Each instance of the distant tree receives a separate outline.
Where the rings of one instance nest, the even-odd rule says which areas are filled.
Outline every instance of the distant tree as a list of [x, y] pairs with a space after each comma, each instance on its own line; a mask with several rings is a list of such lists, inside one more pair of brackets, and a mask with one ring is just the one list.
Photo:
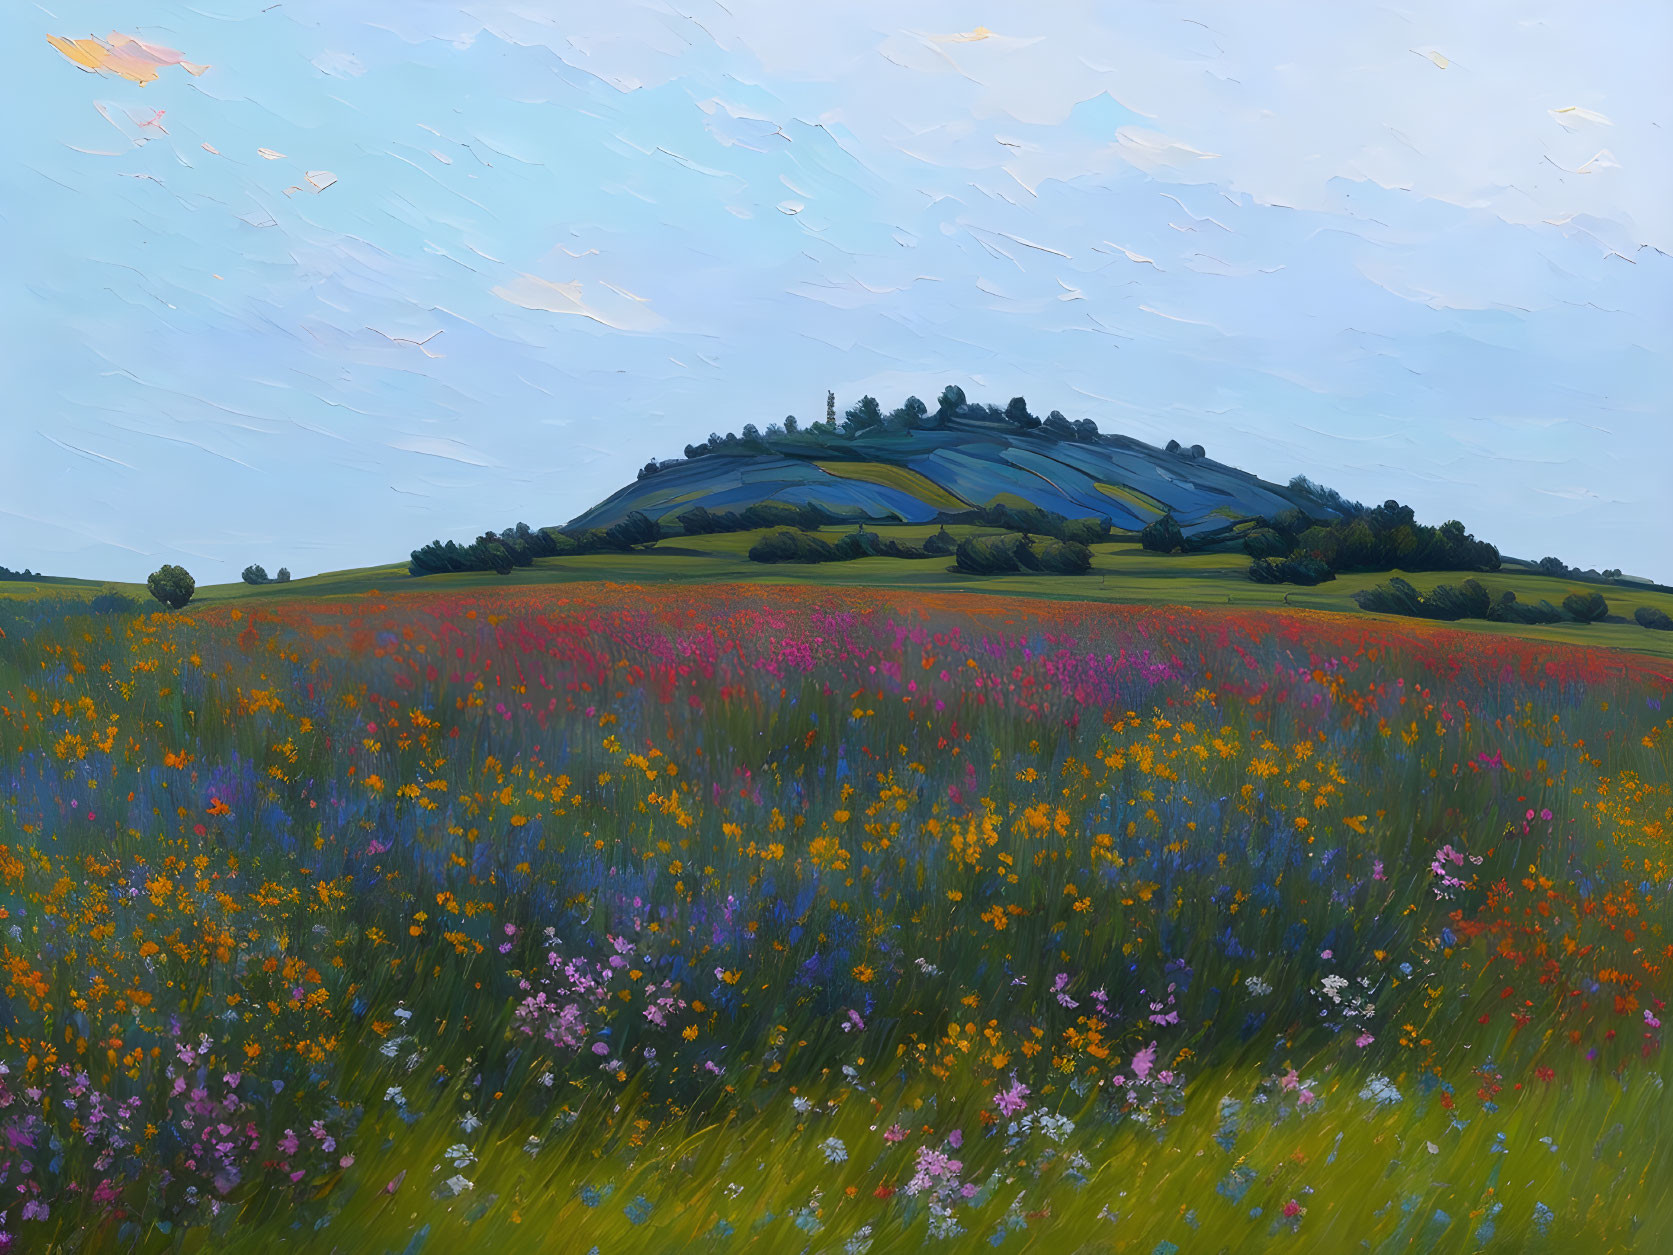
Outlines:
[[165, 564], [148, 576], [147, 587], [153, 597], [170, 609], [178, 610], [188, 604], [195, 592], [195, 580], [185, 569], [177, 565]]
[[1099, 437], [1099, 430], [1095, 421], [1090, 419], [1081, 419], [1074, 422], [1077, 438], [1090, 443], [1096, 441]]
[[845, 413], [845, 423], [851, 432], [857, 434], [881, 426], [884, 417], [876, 398], [866, 395]]
[[1188, 451], [1189, 456], [1195, 460], [1200, 460], [1206, 456], [1204, 447], [1200, 444], [1193, 444]]
[[1673, 618], [1659, 608], [1644, 606], [1639, 606], [1634, 613], [1634, 619], [1636, 623], [1647, 629], [1663, 631], [1673, 631]]
[[825, 422], [829, 428], [834, 429], [836, 424], [836, 399], [834, 391], [827, 391]]
[[934, 425], [943, 426], [962, 413], [967, 403], [966, 395], [961, 387], [955, 384], [948, 384], [939, 395]]
[[271, 581], [264, 568], [258, 564], [253, 564], [244, 568], [240, 576], [245, 583], [254, 586], [267, 584]]
[[1142, 529], [1140, 536], [1141, 547], [1149, 551], [1163, 553], [1172, 553], [1186, 549], [1186, 540], [1181, 528], [1171, 513], [1165, 513]]
[[786, 435], [796, 435], [799, 429], [798, 420], [795, 415], [787, 415], [784, 421], [783, 427]]
[[745, 423], [741, 431], [741, 439], [748, 441], [759, 441], [760, 437], [760, 432], [754, 423]]
[[1172, 454], [1176, 454], [1180, 452], [1182, 447], [1179, 441], [1175, 439], [1170, 439], [1165, 447], [1165, 452]]
[[1004, 419], [1013, 425], [1026, 430], [1041, 426], [1041, 420], [1029, 411], [1025, 398], [1018, 396], [1011, 399], [1004, 412]]
[[901, 407], [893, 411], [887, 416], [886, 425], [893, 430], [915, 430], [924, 426], [924, 421], [927, 414], [927, 407], [923, 401], [915, 396], [909, 396]]
[[1044, 420], [1043, 426], [1048, 432], [1062, 439], [1073, 439], [1077, 436], [1076, 428], [1060, 411], [1053, 409]]
[[291, 580], [291, 574], [287, 567], [280, 567], [277, 571], [274, 578], [276, 583], [285, 583]]
[[1551, 556], [1547, 556], [1540, 559], [1537, 564], [1538, 568], [1542, 574], [1560, 577], [1566, 574], [1568, 570], [1567, 565], [1558, 558]]

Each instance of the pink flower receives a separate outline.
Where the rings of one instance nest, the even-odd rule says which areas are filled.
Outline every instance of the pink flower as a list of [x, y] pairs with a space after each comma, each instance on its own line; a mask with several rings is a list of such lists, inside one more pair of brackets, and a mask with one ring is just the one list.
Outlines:
[[1333, 951], [1330, 949], [1325, 949], [1321, 951], [1321, 958], [1327, 960], [1333, 958]]
[[1388, 879], [1384, 873], [1384, 864], [1382, 860], [1374, 860], [1372, 878], [1378, 881]]
[[890, 1126], [884, 1133], [884, 1140], [888, 1143], [896, 1143], [904, 1140], [907, 1131], [901, 1126], [896, 1124]]
[[1367, 1033], [1363, 1033], [1355, 1039], [1356, 1046], [1362, 1049], [1368, 1047], [1375, 1040], [1373, 1035]]
[[950, 1146], [954, 1149], [958, 1149], [962, 1146], [963, 1136], [961, 1129], [954, 1129], [949, 1134], [947, 1140]]
[[1284, 1204], [1282, 1211], [1283, 1216], [1287, 1219], [1293, 1218], [1297, 1216], [1301, 1213], [1302, 1209], [1297, 1202], [1292, 1199]]
[[1131, 1069], [1136, 1079], [1141, 1082], [1145, 1081], [1154, 1065], [1157, 1051], [1156, 1042], [1152, 1043], [1137, 1052], [1131, 1062]]

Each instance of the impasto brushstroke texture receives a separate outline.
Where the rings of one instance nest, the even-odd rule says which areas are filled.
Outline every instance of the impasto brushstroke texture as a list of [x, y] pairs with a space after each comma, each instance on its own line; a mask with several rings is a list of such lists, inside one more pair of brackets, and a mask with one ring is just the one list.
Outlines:
[[118, 579], [166, 560], [230, 580], [252, 551], [282, 539], [299, 573], [386, 560], [422, 536], [468, 532], [512, 498], [539, 523], [570, 519], [645, 460], [740, 422], [819, 417], [825, 394], [932, 395], [949, 379], [1039, 401], [1157, 444], [1175, 437], [1272, 480], [1304, 472], [1355, 497], [1395, 495], [1435, 521], [1462, 512], [1505, 548], [1673, 580], [1662, 532], [1672, 473], [1662, 457], [1673, 394], [1673, 117], [1657, 60], [1629, 50], [1670, 43], [1673, 18], [1659, 5], [1294, 6], [1023, 4], [564, 4], [222, 0], [131, 8], [77, 1], [6, 10], [8, 159], [0, 169], [4, 408], [0, 458], [13, 469], [0, 513], [14, 563]]

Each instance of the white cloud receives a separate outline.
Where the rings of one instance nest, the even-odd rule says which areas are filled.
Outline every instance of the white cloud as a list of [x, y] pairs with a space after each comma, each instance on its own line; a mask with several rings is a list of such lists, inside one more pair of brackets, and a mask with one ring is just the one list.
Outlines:
[[562, 283], [525, 273], [509, 283], [492, 288], [493, 294], [506, 302], [526, 309], [586, 318], [613, 329], [628, 331], [650, 331], [664, 326], [665, 320], [649, 307], [648, 300], [619, 287], [595, 280], [589, 293], [587, 283], [580, 279]]

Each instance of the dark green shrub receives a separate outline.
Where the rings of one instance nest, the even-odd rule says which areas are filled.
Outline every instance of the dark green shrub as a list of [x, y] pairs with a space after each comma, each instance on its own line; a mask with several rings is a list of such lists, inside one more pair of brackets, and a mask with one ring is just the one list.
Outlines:
[[1290, 541], [1284, 534], [1272, 528], [1259, 527], [1251, 530], [1244, 535], [1242, 545], [1244, 552], [1253, 558], [1280, 557], [1286, 556], [1290, 550]]
[[1271, 584], [1290, 583], [1306, 586], [1310, 586], [1334, 580], [1334, 573], [1328, 565], [1315, 557], [1305, 554], [1298, 554], [1287, 558], [1277, 559], [1268, 558], [1258, 559], [1249, 566], [1248, 577], [1254, 582]]
[[265, 585], [271, 581], [264, 568], [258, 564], [253, 564], [244, 568], [241, 574], [242, 581], [253, 586]]
[[1415, 617], [1421, 617], [1423, 613], [1423, 599], [1417, 589], [1406, 580], [1396, 577], [1386, 583], [1375, 587], [1353, 593], [1352, 598], [1362, 609], [1370, 612]]
[[1664, 631], [1673, 631], [1673, 618], [1658, 608], [1644, 606], [1636, 609], [1634, 613], [1634, 619], [1636, 623], [1647, 629]]
[[926, 539], [923, 546], [925, 553], [932, 556], [951, 556], [957, 551], [958, 543], [954, 537], [943, 528]]
[[995, 536], [972, 537], [960, 543], [956, 551], [956, 564], [959, 570], [977, 575], [1012, 573], [1025, 569], [1037, 569], [1039, 564], [1030, 541], [1026, 536], [1008, 533]]
[[1595, 591], [1573, 592], [1564, 598], [1562, 608], [1565, 615], [1576, 622], [1584, 624], [1601, 621], [1606, 618], [1609, 612], [1607, 602], [1601, 594]]
[[749, 561], [764, 563], [816, 563], [845, 560], [840, 551], [817, 536], [795, 531], [782, 530], [762, 537], [748, 551]]
[[1057, 540], [1088, 546], [1109, 540], [1111, 528], [1108, 519], [1088, 517], [1086, 518], [1064, 520], [1057, 534]]
[[291, 578], [291, 574], [287, 567], [280, 567], [275, 574], [273, 582], [282, 583], [290, 582]]
[[1054, 540], [1043, 544], [1038, 552], [1039, 565], [1042, 570], [1057, 574], [1081, 574], [1090, 569], [1092, 558], [1091, 550], [1083, 543], [1071, 540], [1058, 541]]
[[815, 531], [824, 520], [823, 514], [811, 505], [792, 506], [776, 502], [767, 502], [749, 506], [738, 517], [742, 529], [747, 530], [774, 527], [792, 527], [804, 531]]
[[1140, 533], [1140, 544], [1145, 550], [1164, 554], [1182, 551], [1186, 548], [1186, 538], [1177, 522], [1169, 512], [1145, 526]]
[[1420, 612], [1424, 617], [1449, 621], [1465, 619], [1486, 619], [1491, 605], [1491, 599], [1486, 589], [1479, 581], [1468, 580], [1458, 587], [1442, 584], [1422, 596]]
[[661, 524], [639, 511], [632, 511], [620, 521], [605, 530], [606, 541], [613, 547], [624, 550], [638, 546], [655, 544], [662, 536]]
[[135, 599], [115, 590], [108, 590], [92, 597], [88, 603], [88, 609], [94, 613], [135, 613], [141, 604]]

